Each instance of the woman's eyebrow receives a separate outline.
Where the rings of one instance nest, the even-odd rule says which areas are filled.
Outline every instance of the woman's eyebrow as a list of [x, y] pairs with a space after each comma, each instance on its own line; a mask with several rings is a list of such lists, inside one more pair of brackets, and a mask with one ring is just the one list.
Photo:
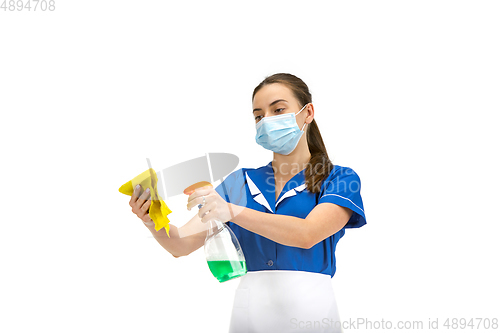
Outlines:
[[[284, 102], [288, 103], [289, 102], [283, 99], [279, 99], [277, 100], [276, 100], [269, 104], [269, 106], [273, 106], [273, 105], [278, 103], [280, 102]], [[261, 109], [260, 108], [256, 108], [252, 110], [254, 111], [252, 112], [261, 111]]]

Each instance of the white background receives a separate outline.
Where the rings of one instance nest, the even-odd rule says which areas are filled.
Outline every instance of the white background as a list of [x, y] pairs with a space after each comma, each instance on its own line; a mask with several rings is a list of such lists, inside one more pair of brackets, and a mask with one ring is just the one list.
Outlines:
[[[337, 248], [337, 272], [332, 280], [342, 320], [423, 321], [426, 329], [430, 318], [442, 324], [448, 318], [500, 318], [498, 215], [498, 114], [500, 107], [500, 6], [497, 1], [274, 1], [231, 2], [227, 1], [56, 1], [56, 11], [0, 11], [0, 89], [2, 173], [0, 249], [0, 332], [226, 332], [237, 280], [219, 285], [207, 268], [202, 249], [178, 260], [162, 249], [128, 206], [129, 197], [117, 192], [120, 185], [147, 169], [146, 157], [157, 170], [212, 152], [229, 152], [241, 158], [238, 167], [259, 167], [271, 161], [272, 153], [257, 145], [251, 109], [251, 91], [266, 76], [279, 72], [291, 72], [304, 80], [312, 91], [315, 116], [333, 163], [353, 168], [360, 176], [368, 225], [347, 231]], [[363, 327], [345, 332], [364, 332]], [[180, 227], [185, 221], [171, 221]]]

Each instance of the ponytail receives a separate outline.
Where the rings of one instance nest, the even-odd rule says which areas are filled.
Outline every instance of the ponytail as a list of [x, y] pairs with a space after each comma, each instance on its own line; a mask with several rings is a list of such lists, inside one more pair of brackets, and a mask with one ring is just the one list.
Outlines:
[[329, 158], [321, 135], [315, 119], [309, 125], [307, 133], [307, 141], [311, 157], [305, 169], [305, 184], [309, 192], [316, 193], [320, 191], [323, 180], [328, 176], [333, 168], [333, 165]]

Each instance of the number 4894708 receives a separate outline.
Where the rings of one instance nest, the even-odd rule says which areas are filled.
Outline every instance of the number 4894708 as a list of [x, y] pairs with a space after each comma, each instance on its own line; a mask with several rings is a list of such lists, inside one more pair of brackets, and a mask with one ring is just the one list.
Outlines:
[[50, 1], [44, 0], [4, 0], [0, 6], [0, 9], [6, 11], [55, 11], [55, 0], [48, 0]]

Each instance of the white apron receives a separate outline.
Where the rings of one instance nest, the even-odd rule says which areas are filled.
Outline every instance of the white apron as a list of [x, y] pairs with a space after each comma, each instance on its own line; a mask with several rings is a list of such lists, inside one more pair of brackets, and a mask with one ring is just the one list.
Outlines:
[[299, 333], [311, 332], [332, 333], [341, 333], [340, 321], [330, 276], [325, 274], [286, 270], [266, 270], [249, 272], [240, 278], [240, 282], [236, 290], [230, 323], [229, 333], [286, 333], [290, 332]]

